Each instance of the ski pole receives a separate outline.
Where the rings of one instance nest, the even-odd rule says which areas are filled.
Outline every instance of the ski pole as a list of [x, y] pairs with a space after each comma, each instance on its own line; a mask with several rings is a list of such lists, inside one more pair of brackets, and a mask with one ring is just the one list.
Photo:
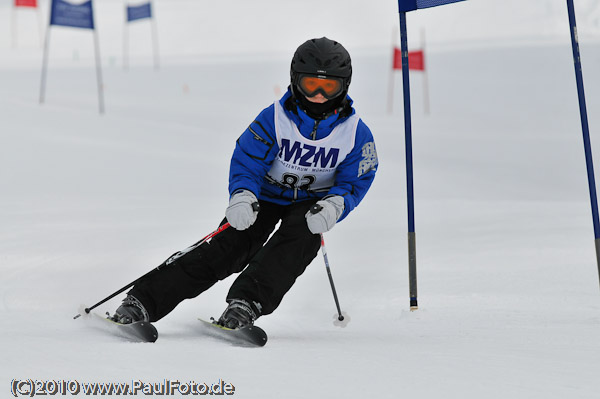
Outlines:
[[330, 283], [333, 295], [337, 310], [338, 314], [338, 320], [343, 322], [344, 318], [341, 311], [339, 302], [336, 291], [331, 272], [328, 260], [327, 253], [324, 241], [323, 234], [320, 234], [321, 240], [321, 247], [328, 276]]
[[[230, 224], [227, 222], [195, 244], [182, 251], [180, 251], [171, 256], [164, 264], [167, 265], [171, 263], [176, 259], [185, 254], [198, 247], [214, 237], [225, 230], [230, 227]], [[108, 296], [92, 306], [84, 309], [85, 313], [89, 314], [91, 310], [99, 306], [121, 293], [128, 289], [134, 285], [140, 280], [157, 271], [161, 268], [162, 264], [157, 267], [151, 270], [147, 273], [133, 281], [127, 285]], [[72, 319], [76, 319], [82, 316], [80, 312]]]
[[[343, 322], [344, 318], [341, 311], [338, 298], [332, 276], [330, 268], [326, 249], [324, 241], [324, 237], [322, 233], [320, 234], [321, 242], [321, 248], [326, 268], [333, 295], [337, 310], [338, 314], [338, 320]], [[310, 211], [313, 215], [321, 211], [322, 207], [321, 205], [316, 204], [311, 207]]]

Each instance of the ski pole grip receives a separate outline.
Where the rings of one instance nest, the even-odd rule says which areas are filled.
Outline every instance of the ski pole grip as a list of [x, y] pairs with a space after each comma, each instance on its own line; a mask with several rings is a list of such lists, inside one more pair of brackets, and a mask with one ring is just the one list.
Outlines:
[[259, 202], [255, 202], [251, 204], [253, 211], [258, 212], [260, 211], [260, 207]]
[[321, 211], [323, 208], [322, 206], [318, 204], [314, 204], [310, 209], [311, 214], [315, 214]]

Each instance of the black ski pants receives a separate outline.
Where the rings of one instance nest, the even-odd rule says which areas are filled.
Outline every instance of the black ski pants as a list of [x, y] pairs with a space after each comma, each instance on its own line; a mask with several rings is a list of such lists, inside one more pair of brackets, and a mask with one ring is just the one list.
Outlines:
[[[260, 200], [260, 211], [254, 224], [246, 230], [240, 231], [230, 227], [216, 235], [210, 241], [193, 249], [169, 264], [163, 263], [156, 271], [137, 283], [129, 293], [142, 302], [150, 316], [150, 321], [157, 321], [169, 313], [183, 300], [196, 297], [216, 283], [235, 273], [242, 272], [232, 284], [226, 299], [242, 299], [260, 304], [262, 315], [270, 314], [277, 308], [285, 295], [317, 254], [320, 246], [320, 235], [309, 232], [305, 216], [315, 201], [306, 201], [284, 206]], [[281, 221], [279, 228], [273, 232], [279, 221]]]

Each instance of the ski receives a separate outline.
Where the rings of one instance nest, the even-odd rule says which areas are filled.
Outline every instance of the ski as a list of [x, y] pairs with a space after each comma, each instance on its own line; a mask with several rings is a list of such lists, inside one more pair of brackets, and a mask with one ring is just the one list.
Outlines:
[[[128, 324], [122, 324], [114, 321], [107, 317], [94, 312], [85, 314], [84, 318], [92, 322], [94, 326], [102, 330], [133, 342], [155, 342], [158, 338], [158, 333], [155, 327], [149, 322], [136, 322]], [[221, 326], [214, 321], [207, 321], [202, 319], [198, 319], [201, 323], [202, 330], [206, 335], [225, 340], [237, 346], [262, 347], [266, 344], [268, 338], [266, 332], [258, 326], [249, 326], [239, 329], [231, 329]]]
[[268, 338], [265, 331], [259, 327], [254, 325], [241, 328], [242, 329], [231, 329], [221, 326], [214, 321], [207, 321], [202, 319], [198, 319], [202, 324], [203, 331], [210, 336], [223, 339], [235, 345], [242, 346], [254, 346], [261, 347], [265, 345]]
[[149, 322], [144, 322], [144, 321], [127, 324], [123, 324], [116, 322], [105, 316], [93, 312], [88, 315], [94, 322], [94, 324], [102, 329], [120, 337], [135, 342], [155, 342], [158, 337], [158, 333], [155, 327]]

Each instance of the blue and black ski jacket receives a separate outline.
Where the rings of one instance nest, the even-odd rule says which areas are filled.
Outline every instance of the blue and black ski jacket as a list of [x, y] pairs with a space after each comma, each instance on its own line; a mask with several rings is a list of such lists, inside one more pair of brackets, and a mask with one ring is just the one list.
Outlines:
[[[276, 104], [272, 104], [261, 112], [237, 140], [230, 167], [229, 186], [230, 195], [241, 189], [250, 190], [261, 200], [283, 205], [290, 204], [296, 201], [317, 200], [329, 195], [339, 195], [344, 198], [345, 209], [338, 221], [344, 219], [361, 201], [373, 182], [378, 165], [378, 161], [373, 136], [369, 129], [360, 118], [357, 123], [353, 147], [343, 160], [335, 166], [335, 176], [333, 184], [325, 189], [311, 190], [309, 176], [305, 176], [293, 174], [278, 181], [272, 178], [269, 174], [275, 159], [284, 153], [289, 158], [300, 159], [308, 158], [315, 150], [306, 145], [281, 148], [277, 138], [275, 115], [276, 111]], [[291, 98], [290, 89], [278, 102], [286, 116], [290, 119], [304, 138], [315, 140], [320, 140], [329, 136], [336, 126], [348, 121], [351, 116], [355, 114], [351, 98], [347, 97], [347, 112], [337, 113], [322, 120], [316, 120], [307, 115]]]

